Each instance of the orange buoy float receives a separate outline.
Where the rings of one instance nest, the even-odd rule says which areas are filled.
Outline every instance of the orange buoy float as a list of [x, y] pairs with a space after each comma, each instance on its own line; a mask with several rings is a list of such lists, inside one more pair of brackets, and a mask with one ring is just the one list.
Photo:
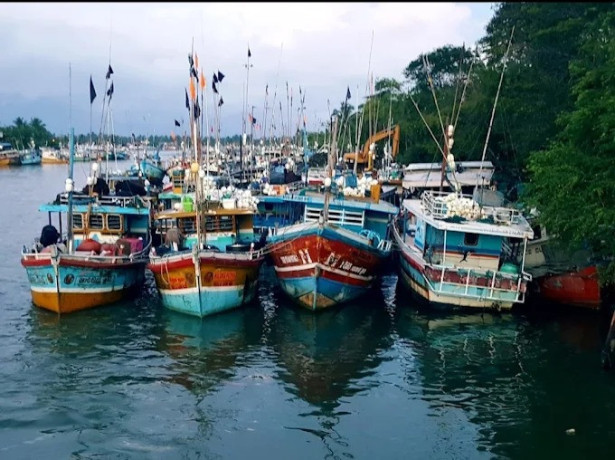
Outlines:
[[93, 239], [88, 238], [83, 240], [79, 245], [76, 250], [80, 252], [92, 252], [96, 254], [100, 254], [102, 246], [99, 242]]

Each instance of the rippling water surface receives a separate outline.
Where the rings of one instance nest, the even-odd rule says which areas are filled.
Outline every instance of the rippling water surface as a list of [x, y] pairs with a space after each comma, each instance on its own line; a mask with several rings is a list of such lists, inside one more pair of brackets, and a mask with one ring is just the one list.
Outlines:
[[[428, 312], [414, 305], [406, 292], [398, 288], [395, 272], [387, 274], [378, 288], [359, 302], [319, 314], [304, 311], [289, 303], [277, 287], [272, 267], [263, 267], [257, 301], [245, 308], [200, 320], [162, 309], [152, 279], [149, 275], [142, 295], [135, 300], [60, 317], [32, 306], [26, 275], [19, 262], [20, 248], [39, 235], [47, 216], [37, 211], [39, 204], [53, 199], [61, 190], [68, 171], [64, 164], [1, 169], [0, 265], [0, 458], [202, 458], [359, 459], [458, 458], [612, 458], [615, 447], [615, 374], [601, 370], [600, 354], [609, 320], [597, 314], [562, 313], [536, 308], [502, 316]], [[88, 164], [75, 163], [75, 181], [83, 187]], [[576, 435], [565, 434], [572, 427]]]

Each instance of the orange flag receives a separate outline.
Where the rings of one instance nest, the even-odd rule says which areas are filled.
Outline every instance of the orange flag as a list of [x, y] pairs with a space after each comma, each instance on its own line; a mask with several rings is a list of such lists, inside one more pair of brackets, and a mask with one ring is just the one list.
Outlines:
[[195, 69], [198, 68], [199, 68], [198, 59], [198, 55], [197, 57], [196, 51], [194, 57]]
[[206, 80], [203, 74], [202, 68], [201, 70], [200, 75], [199, 79], [200, 78], [199, 82], [201, 90], [202, 90], [205, 88], [206, 84]]
[[189, 86], [191, 99], [194, 101], [196, 100], [196, 90], [195, 86], [194, 81], [191, 77], [190, 80]]

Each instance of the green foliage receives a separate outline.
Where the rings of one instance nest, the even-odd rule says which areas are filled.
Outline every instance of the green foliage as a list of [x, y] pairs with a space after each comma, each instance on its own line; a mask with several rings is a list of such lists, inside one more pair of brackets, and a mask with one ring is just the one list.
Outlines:
[[[530, 181], [524, 195], [524, 200], [541, 211], [540, 219], [561, 242], [570, 248], [588, 244], [596, 255], [611, 259], [615, 253], [615, 241], [612, 236], [615, 226], [615, 162], [612, 157], [615, 150], [615, 141], [612, 135], [615, 130], [615, 13], [610, 13], [595, 22], [584, 36], [578, 58], [570, 62], [570, 71], [573, 83], [571, 94], [574, 98], [574, 104], [571, 110], [560, 115], [556, 124], [560, 130], [548, 147], [532, 154], [528, 166]], [[603, 274], [603, 281], [614, 283], [615, 266], [611, 265]]]
[[14, 119], [13, 126], [1, 127], [0, 130], [3, 134], [2, 141], [11, 143], [17, 149], [26, 149], [32, 139], [37, 147], [48, 145], [51, 146], [58, 146], [58, 141], [53, 134], [47, 130], [44, 123], [39, 118], [32, 118], [29, 123], [20, 117]]

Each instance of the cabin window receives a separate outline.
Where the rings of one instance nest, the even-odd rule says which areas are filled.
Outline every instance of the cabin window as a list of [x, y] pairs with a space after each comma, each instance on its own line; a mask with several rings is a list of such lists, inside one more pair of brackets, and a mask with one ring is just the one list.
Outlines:
[[265, 210], [268, 211], [272, 211], [274, 208], [274, 204], [272, 203], [265, 203], [264, 206], [265, 206]]
[[83, 215], [81, 214], [73, 214], [73, 229], [79, 230], [83, 229]]
[[103, 216], [100, 214], [91, 214], [89, 217], [89, 227], [92, 229], [103, 229]]
[[476, 246], [478, 243], [479, 235], [474, 233], [466, 233], [464, 236], [464, 245], [467, 246]]
[[182, 220], [181, 220], [178, 226], [180, 227], [182, 231], [186, 234], [196, 233], [196, 220], [194, 219], [184, 219]]
[[532, 239], [540, 239], [541, 237], [541, 226], [538, 225], [538, 226], [533, 227], [532, 229], [534, 233], [534, 238]]
[[232, 216], [208, 216], [206, 223], [206, 231], [215, 232], [228, 232], [233, 231], [233, 221]]
[[121, 225], [121, 219], [120, 215], [119, 215], [112, 214], [107, 216], [107, 228], [110, 230], [121, 231], [122, 226]]

